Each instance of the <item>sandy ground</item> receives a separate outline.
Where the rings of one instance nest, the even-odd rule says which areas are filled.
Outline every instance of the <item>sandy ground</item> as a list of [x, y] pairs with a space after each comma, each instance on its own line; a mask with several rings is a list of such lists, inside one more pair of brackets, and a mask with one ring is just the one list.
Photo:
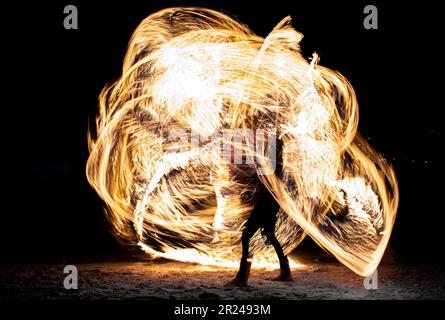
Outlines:
[[285, 283], [269, 280], [278, 274], [278, 270], [252, 269], [249, 288], [227, 288], [222, 285], [234, 276], [235, 270], [168, 261], [143, 262], [139, 261], [106, 261], [108, 262], [74, 263], [78, 269], [78, 290], [65, 290], [63, 284], [65, 264], [4, 264], [0, 266], [0, 298], [7, 299], [295, 299], [299, 300], [318, 299], [445, 299], [445, 266], [407, 265], [381, 265], [378, 270], [378, 290], [368, 290], [364, 288], [363, 279], [340, 264], [313, 262], [302, 268], [293, 270], [294, 282]]

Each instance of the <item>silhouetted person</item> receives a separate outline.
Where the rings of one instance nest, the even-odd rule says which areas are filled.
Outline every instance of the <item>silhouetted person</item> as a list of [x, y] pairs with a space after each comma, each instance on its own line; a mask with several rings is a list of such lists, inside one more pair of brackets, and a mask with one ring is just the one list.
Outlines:
[[[288, 259], [285, 255], [281, 246], [275, 235], [275, 227], [278, 213], [280, 206], [270, 192], [257, 176], [256, 179], [258, 184], [257, 201], [244, 227], [242, 235], [242, 255], [239, 270], [235, 279], [226, 284], [226, 286], [246, 286], [247, 284], [253, 257], [253, 253], [249, 249], [251, 239], [258, 229], [261, 229], [262, 234], [274, 248], [279, 259], [280, 267], [280, 275], [273, 280], [288, 281], [292, 280]], [[276, 145], [276, 163], [275, 174], [281, 177], [282, 171], [282, 141], [277, 138]]]

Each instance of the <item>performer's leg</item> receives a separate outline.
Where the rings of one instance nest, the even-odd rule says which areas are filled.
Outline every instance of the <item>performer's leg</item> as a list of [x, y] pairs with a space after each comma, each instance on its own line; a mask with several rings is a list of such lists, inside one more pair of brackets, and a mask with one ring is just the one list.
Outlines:
[[292, 279], [291, 274], [291, 272], [288, 259], [286, 255], [285, 255], [281, 246], [278, 240], [275, 235], [274, 231], [270, 227], [269, 229], [264, 231], [269, 241], [272, 245], [274, 248], [279, 259], [280, 267], [280, 276], [273, 280], [288, 281]]
[[226, 284], [226, 286], [247, 286], [248, 279], [250, 272], [253, 257], [253, 253], [251, 253], [249, 249], [250, 241], [252, 237], [258, 229], [258, 226], [254, 225], [248, 222], [247, 225], [243, 232], [241, 241], [242, 243], [242, 256], [240, 262], [240, 266], [236, 278]]
[[253, 253], [250, 250], [250, 241], [252, 237], [255, 233], [258, 228], [247, 228], [243, 231], [242, 240], [242, 255], [239, 270], [237, 274], [237, 278], [239, 282], [248, 284], [247, 282], [249, 275], [252, 261], [253, 257]]

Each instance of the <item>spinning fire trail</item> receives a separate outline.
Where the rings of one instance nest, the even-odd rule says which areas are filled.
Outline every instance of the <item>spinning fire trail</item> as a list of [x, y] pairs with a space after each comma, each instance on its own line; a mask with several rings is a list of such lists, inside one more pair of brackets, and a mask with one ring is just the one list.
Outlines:
[[[90, 135], [90, 155], [86, 170], [88, 180], [107, 205], [106, 215], [118, 239], [139, 245], [149, 256], [237, 268], [241, 250], [240, 240], [242, 229], [255, 202], [255, 186], [233, 173], [234, 164], [226, 158], [241, 153], [244, 159], [256, 159], [252, 169], [264, 172], [258, 176], [282, 207], [277, 215], [276, 235], [286, 254], [295, 249], [306, 235], [310, 237], [347, 267], [363, 277], [371, 274], [379, 264], [390, 237], [398, 205], [398, 188], [393, 168], [358, 134], [358, 107], [354, 91], [348, 81], [338, 73], [318, 65], [315, 53], [310, 63], [301, 56], [299, 45], [302, 35], [291, 27], [289, 17], [282, 20], [266, 38], [258, 37], [246, 26], [219, 12], [198, 8], [170, 8], [151, 15], [142, 22], [132, 36], [124, 62], [121, 78], [104, 89], [100, 96], [100, 108], [97, 120], [97, 134]], [[254, 266], [276, 265], [273, 249], [264, 244], [261, 234], [257, 233], [250, 242], [256, 253]], [[269, 173], [274, 165], [270, 152], [274, 134], [283, 142], [283, 173], [281, 178]], [[238, 166], [249, 171], [249, 163]]]

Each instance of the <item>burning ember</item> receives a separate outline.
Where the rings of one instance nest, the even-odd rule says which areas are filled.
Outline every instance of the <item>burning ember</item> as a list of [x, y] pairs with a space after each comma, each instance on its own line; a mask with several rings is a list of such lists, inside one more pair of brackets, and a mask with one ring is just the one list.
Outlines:
[[[246, 26], [219, 12], [198, 8], [170, 8], [148, 16], [134, 32], [125, 57], [121, 78], [104, 89], [100, 96], [100, 108], [97, 120], [97, 135], [90, 138], [90, 154], [86, 171], [88, 180], [107, 205], [107, 217], [117, 238], [139, 245], [149, 256], [237, 268], [241, 250], [240, 239], [243, 226], [255, 202], [255, 188], [248, 176], [236, 173], [254, 171], [281, 205], [277, 218], [276, 235], [287, 255], [308, 235], [350, 269], [363, 276], [370, 275], [378, 266], [388, 242], [395, 219], [398, 203], [398, 187], [393, 169], [358, 133], [358, 107], [354, 91], [348, 81], [338, 73], [318, 65], [318, 57], [314, 54], [310, 63], [301, 55], [299, 45], [302, 35], [291, 27], [289, 17], [282, 20], [266, 38], [258, 37]], [[272, 247], [266, 246], [259, 231], [253, 238], [251, 244], [256, 253], [254, 267], [272, 267], [278, 264]], [[276, 136], [283, 142], [282, 178], [270, 173], [275, 165], [273, 153]]]

